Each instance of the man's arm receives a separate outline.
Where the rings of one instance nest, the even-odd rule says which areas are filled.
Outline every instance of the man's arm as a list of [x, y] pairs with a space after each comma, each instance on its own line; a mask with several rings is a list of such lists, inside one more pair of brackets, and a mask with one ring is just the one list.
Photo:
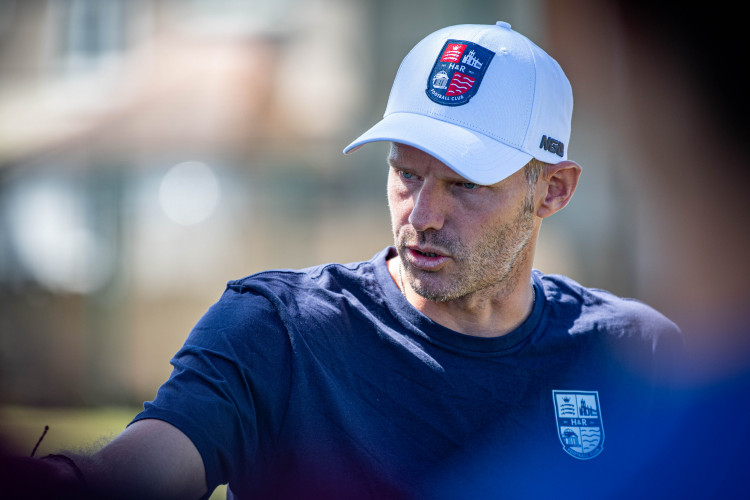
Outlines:
[[[207, 492], [204, 465], [201, 456], [192, 441], [180, 430], [168, 423], [153, 418], [135, 422], [127, 428], [114, 440], [92, 456], [72, 457], [84, 476], [86, 484], [95, 497], [125, 499], [198, 499]], [[60, 467], [70, 467], [61, 462]]]

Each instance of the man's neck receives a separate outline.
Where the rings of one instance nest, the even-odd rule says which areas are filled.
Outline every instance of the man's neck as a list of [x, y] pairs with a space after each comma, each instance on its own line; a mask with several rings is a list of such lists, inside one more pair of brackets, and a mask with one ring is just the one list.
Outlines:
[[524, 265], [520, 266], [502, 283], [490, 289], [481, 290], [458, 299], [442, 302], [428, 300], [416, 293], [409, 285], [400, 270], [400, 258], [396, 256], [386, 262], [392, 278], [412, 306], [437, 323], [460, 333], [480, 337], [497, 337], [507, 334], [519, 327], [530, 315], [534, 305], [535, 293], [531, 281], [531, 267]]

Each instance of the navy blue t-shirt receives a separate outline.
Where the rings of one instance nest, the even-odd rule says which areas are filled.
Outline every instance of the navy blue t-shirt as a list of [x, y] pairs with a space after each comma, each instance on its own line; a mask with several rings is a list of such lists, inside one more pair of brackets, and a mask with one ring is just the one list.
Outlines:
[[175, 425], [193, 441], [204, 461], [209, 490], [226, 483], [237, 498], [434, 498], [487, 497], [535, 491], [557, 492], [563, 485], [544, 481], [572, 481], [576, 496], [585, 481], [589, 497], [593, 487], [616, 490], [624, 465], [656, 442], [655, 424], [682, 341], [676, 325], [643, 303], [584, 287], [563, 276], [532, 273], [537, 296], [531, 315], [517, 330], [493, 339], [463, 335], [435, 323], [408, 304], [388, 272], [385, 260], [396, 254], [390, 247], [366, 262], [264, 272], [229, 283], [222, 297], [198, 323], [172, 361], [174, 372], [135, 420], [157, 418]]

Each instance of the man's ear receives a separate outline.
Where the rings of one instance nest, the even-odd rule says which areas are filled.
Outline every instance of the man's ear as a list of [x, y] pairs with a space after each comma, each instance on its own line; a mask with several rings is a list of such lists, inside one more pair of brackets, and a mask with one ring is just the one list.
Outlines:
[[563, 161], [556, 164], [549, 164], [545, 166], [537, 186], [537, 198], [538, 202], [536, 215], [542, 218], [547, 217], [557, 212], [566, 206], [572, 197], [577, 186], [581, 171], [581, 167], [573, 161]]

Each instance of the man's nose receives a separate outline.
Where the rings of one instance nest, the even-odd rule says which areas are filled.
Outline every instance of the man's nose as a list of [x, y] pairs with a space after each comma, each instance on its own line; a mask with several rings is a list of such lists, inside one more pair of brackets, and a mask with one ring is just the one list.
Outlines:
[[410, 214], [409, 219], [410, 224], [418, 231], [424, 231], [429, 229], [438, 230], [442, 228], [445, 221], [446, 210], [449, 208], [448, 197], [440, 183], [428, 179], [424, 181], [414, 199], [414, 205]]

